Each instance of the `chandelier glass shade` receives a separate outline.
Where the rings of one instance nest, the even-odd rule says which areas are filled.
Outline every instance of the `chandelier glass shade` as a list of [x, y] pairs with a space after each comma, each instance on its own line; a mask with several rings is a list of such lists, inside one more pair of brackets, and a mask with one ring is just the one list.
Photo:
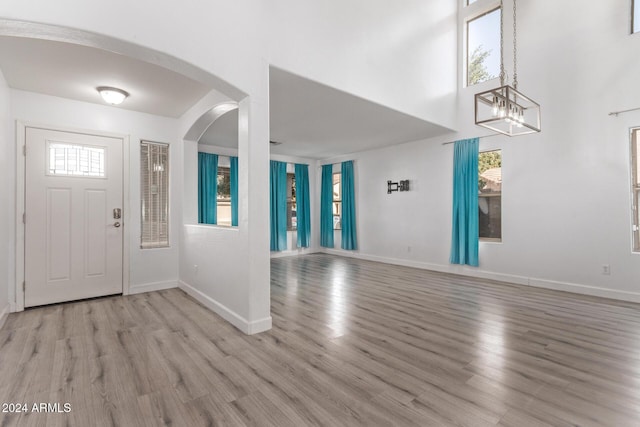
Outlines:
[[500, 133], [511, 136], [522, 135], [541, 131], [540, 124], [540, 105], [507, 84], [475, 95], [475, 123], [479, 125]]

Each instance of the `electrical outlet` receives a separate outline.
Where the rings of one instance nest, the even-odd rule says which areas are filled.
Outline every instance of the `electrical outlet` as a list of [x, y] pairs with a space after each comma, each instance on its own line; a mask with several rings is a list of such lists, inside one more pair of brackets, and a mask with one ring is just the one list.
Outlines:
[[198, 265], [194, 265], [194, 273], [197, 274], [198, 272]]
[[603, 264], [602, 267], [602, 274], [605, 275], [610, 275], [610, 265], [608, 264]]

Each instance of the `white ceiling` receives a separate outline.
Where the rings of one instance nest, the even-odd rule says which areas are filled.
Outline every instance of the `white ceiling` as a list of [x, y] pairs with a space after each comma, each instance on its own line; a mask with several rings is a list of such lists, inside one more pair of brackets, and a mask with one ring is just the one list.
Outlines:
[[[449, 130], [317, 83], [276, 68], [270, 68], [270, 139], [279, 144], [271, 146], [271, 153], [318, 159], [323, 159], [374, 148], [427, 138], [445, 133]], [[237, 148], [238, 128], [238, 110], [232, 110], [219, 118], [209, 127], [199, 142], [208, 145]]]
[[9, 86], [13, 88], [93, 103], [104, 104], [95, 87], [102, 86], [110, 86], [122, 89], [130, 93], [129, 98], [116, 108], [120, 108], [175, 118], [180, 116], [189, 108], [210, 91], [208, 87], [173, 71], [135, 59], [103, 50], [66, 43], [35, 39], [1, 36], [0, 41], [0, 67]]
[[214, 121], [201, 137], [198, 143], [231, 148], [238, 148], [238, 109], [234, 109], [224, 114]]
[[[169, 117], [179, 117], [212, 89], [200, 83], [164, 68], [135, 59], [103, 50], [65, 43], [34, 39], [0, 36], [0, 67], [9, 86], [13, 88], [93, 103], [104, 104], [95, 88], [99, 86], [114, 86], [130, 92], [130, 96], [122, 105], [115, 107]], [[270, 67], [270, 114], [271, 140], [282, 144], [271, 146], [271, 153], [320, 159], [437, 136], [450, 130], [365, 100], [276, 68]], [[205, 144], [236, 148], [238, 135], [238, 110], [223, 114], [205, 133], [200, 142]]]
[[450, 132], [448, 129], [312, 81], [279, 69], [270, 67], [270, 114], [271, 140], [283, 144], [272, 147], [271, 152], [318, 159], [323, 159], [345, 154], [427, 138]]

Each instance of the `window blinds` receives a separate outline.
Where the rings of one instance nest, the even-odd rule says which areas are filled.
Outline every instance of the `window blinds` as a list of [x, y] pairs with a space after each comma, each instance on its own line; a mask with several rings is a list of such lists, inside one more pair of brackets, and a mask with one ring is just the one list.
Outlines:
[[140, 164], [141, 192], [141, 249], [156, 248], [169, 246], [168, 230], [169, 216], [169, 144], [141, 141]]

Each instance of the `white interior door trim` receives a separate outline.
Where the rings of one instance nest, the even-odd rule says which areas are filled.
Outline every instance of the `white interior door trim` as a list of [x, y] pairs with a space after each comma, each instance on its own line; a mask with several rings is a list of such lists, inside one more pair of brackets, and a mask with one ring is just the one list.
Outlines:
[[123, 163], [123, 226], [123, 250], [122, 271], [123, 295], [129, 295], [130, 245], [130, 226], [131, 222], [130, 211], [129, 185], [130, 177], [129, 165], [130, 159], [130, 139], [128, 135], [92, 130], [64, 127], [52, 125], [27, 122], [16, 120], [16, 174], [15, 251], [15, 270], [16, 274], [14, 292], [10, 298], [11, 312], [24, 311], [24, 294], [23, 285], [25, 278], [25, 225], [22, 220], [25, 212], [25, 183], [26, 158], [23, 151], [26, 144], [26, 128], [35, 128], [82, 134], [110, 137], [121, 139], [123, 143], [122, 159]]

